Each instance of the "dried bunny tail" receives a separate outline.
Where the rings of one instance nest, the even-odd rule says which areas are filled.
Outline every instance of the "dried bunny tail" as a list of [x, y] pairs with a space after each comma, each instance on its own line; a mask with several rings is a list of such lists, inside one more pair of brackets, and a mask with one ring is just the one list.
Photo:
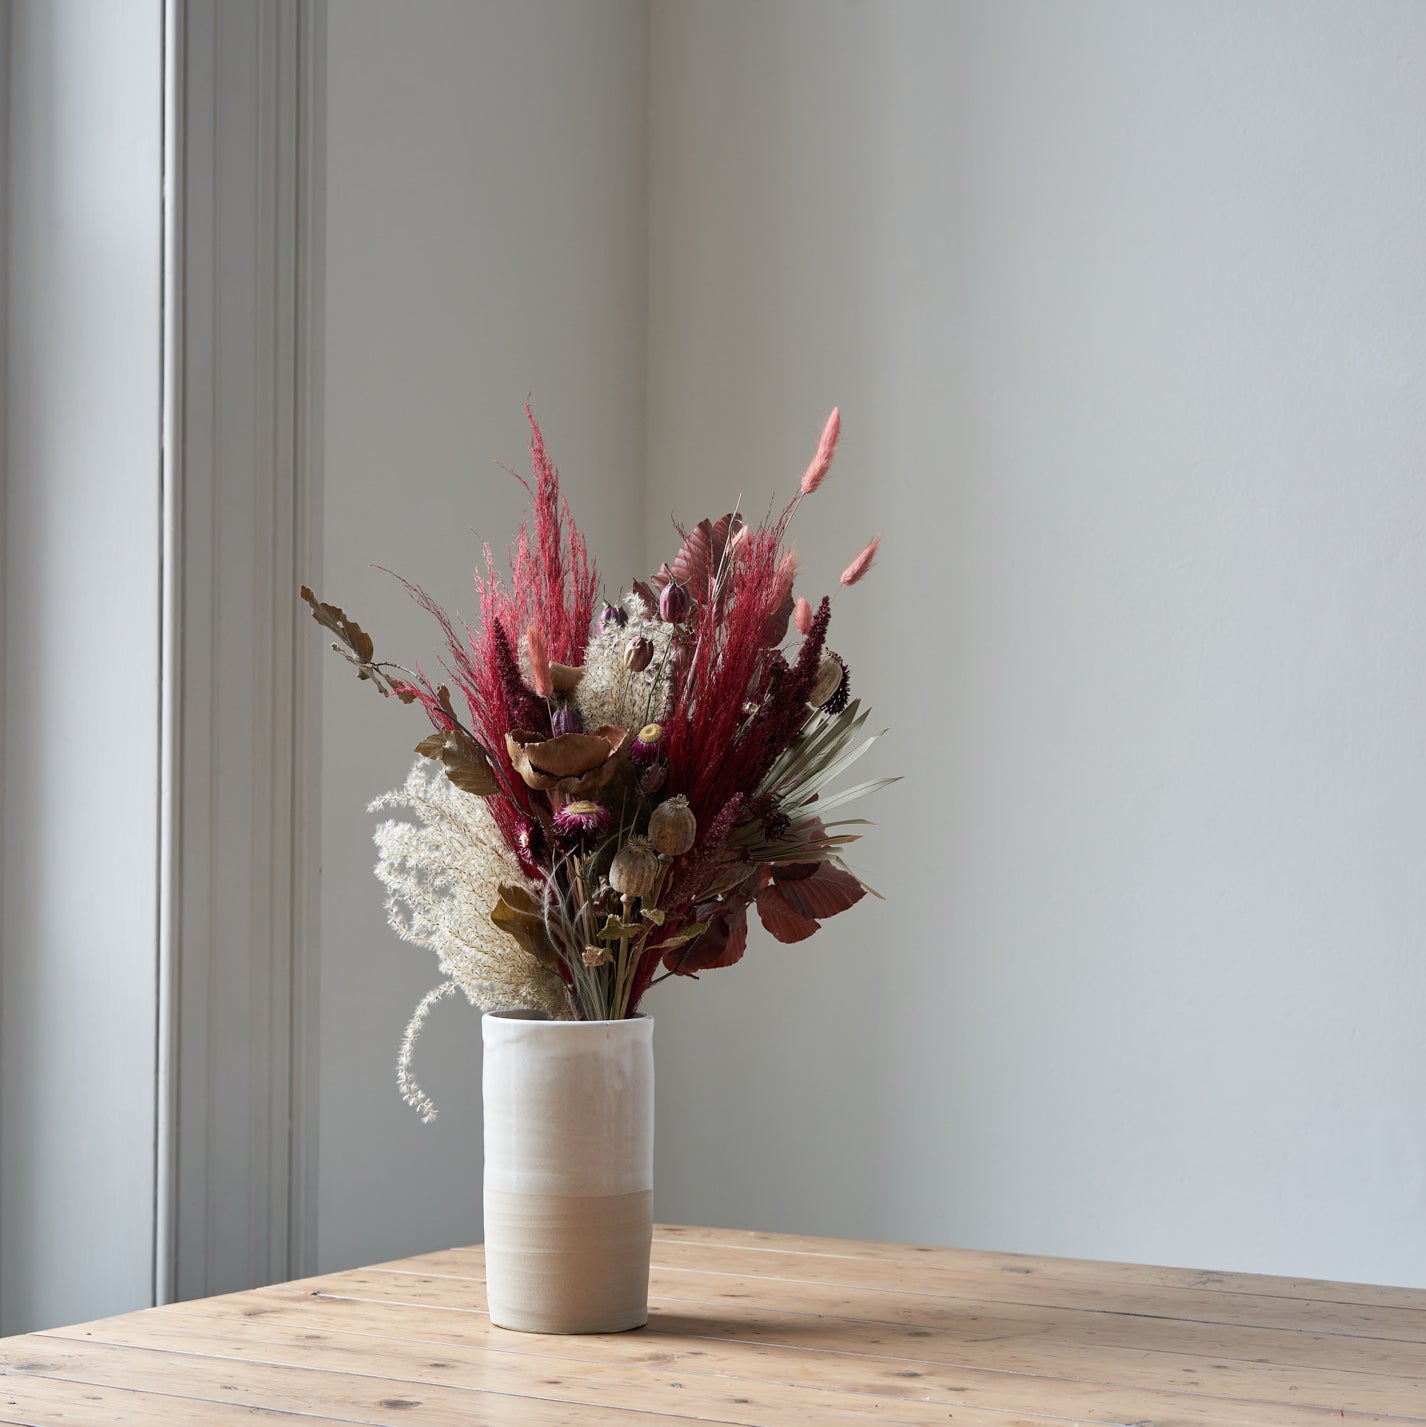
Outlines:
[[794, 608], [794, 624], [798, 634], [805, 636], [809, 632], [814, 617], [812, 607], [805, 597], [797, 597]]
[[824, 480], [834, 456], [839, 437], [841, 420], [839, 408], [834, 408], [827, 420], [821, 435], [816, 453], [801, 482], [800, 493], [804, 496], [812, 494]]
[[401, 1042], [397, 1064], [398, 1087], [404, 1101], [419, 1112], [423, 1123], [429, 1124], [438, 1117], [435, 1105], [419, 1086], [412, 1072], [411, 1066], [415, 1043], [433, 1007], [457, 989], [454, 981], [447, 981], [440, 984], [422, 998], [407, 1026]]
[[533, 621], [526, 630], [526, 647], [530, 663], [532, 683], [535, 692], [540, 698], [549, 699], [554, 692], [548, 651], [544, 635], [538, 623]]
[[841, 575], [840, 582], [842, 586], [851, 586], [857, 583], [870, 569], [881, 542], [881, 535], [876, 535], [862, 550]]

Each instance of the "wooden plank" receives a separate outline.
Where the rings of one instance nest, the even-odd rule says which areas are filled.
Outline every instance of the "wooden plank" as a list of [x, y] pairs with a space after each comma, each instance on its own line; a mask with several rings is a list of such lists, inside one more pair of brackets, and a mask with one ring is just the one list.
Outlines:
[[[770, 1311], [795, 1320], [795, 1315], [844, 1320], [851, 1334], [874, 1329], [967, 1343], [1022, 1339], [1214, 1358], [1242, 1358], [1286, 1368], [1334, 1368], [1346, 1372], [1374, 1372], [1405, 1379], [1426, 1378], [1426, 1345], [1280, 1329], [1190, 1323], [1105, 1310], [1057, 1309], [1035, 1305], [991, 1304], [987, 1313], [975, 1311], [976, 1305], [917, 1295], [830, 1289], [819, 1284], [658, 1271], [652, 1277], [651, 1298], [662, 1314], [715, 1312], [726, 1319], [730, 1309]], [[325, 1292], [377, 1301], [422, 1303], [437, 1307], [485, 1308], [483, 1279], [378, 1268], [301, 1280], [276, 1291]]]
[[200, 1420], [204, 1427], [240, 1427], [310, 1427], [351, 1421], [332, 1417], [318, 1417], [215, 1402], [198, 1404], [188, 1398], [156, 1396], [148, 1392], [42, 1378], [0, 1375], [0, 1423], [5, 1427], [194, 1427]]
[[[165, 1355], [235, 1360], [244, 1375], [252, 1364], [314, 1369], [353, 1378], [376, 1377], [427, 1403], [431, 1387], [465, 1388], [611, 1406], [662, 1424], [694, 1417], [705, 1422], [735, 1422], [747, 1427], [805, 1421], [866, 1427], [868, 1420], [911, 1425], [946, 1421], [944, 1409], [900, 1397], [878, 1396], [848, 1404], [845, 1394], [825, 1387], [820, 1365], [808, 1365], [808, 1383], [796, 1384], [723, 1373], [690, 1353], [668, 1352], [661, 1343], [611, 1365], [609, 1348], [634, 1344], [640, 1335], [547, 1337], [502, 1332], [481, 1315], [476, 1341], [459, 1345], [388, 1337], [390, 1314], [370, 1314], [370, 1331], [315, 1331], [309, 1321], [287, 1327], [264, 1317], [222, 1322], [190, 1319], [174, 1308], [161, 1314], [146, 1312], [102, 1324], [105, 1345], [156, 1349]], [[1044, 1427], [1064, 1421], [1062, 1416], [1008, 1416], [1004, 1411], [957, 1408], [955, 1421], [967, 1427]], [[46, 1340], [80, 1330], [41, 1334]]]
[[[512, 1334], [493, 1328], [484, 1314], [474, 1309], [382, 1303], [327, 1295], [297, 1297], [280, 1291], [234, 1296], [244, 1302], [209, 1300], [162, 1311], [220, 1316], [236, 1311], [309, 1331], [341, 1331], [418, 1344], [494, 1349], [510, 1356], [533, 1355], [547, 1362], [556, 1358], [672, 1373], [688, 1388], [693, 1378], [711, 1373], [722, 1382], [808, 1384], [863, 1400], [881, 1399], [874, 1415], [893, 1422], [889, 1402], [912, 1398], [959, 1409], [973, 1407], [1088, 1421], [1178, 1423], [1217, 1427], [1303, 1422], [1338, 1413], [1357, 1420], [1426, 1421], [1397, 1413], [1389, 1419], [1375, 1403], [1359, 1408], [1340, 1396], [1309, 1404], [1289, 1386], [1287, 1401], [1127, 1385], [1110, 1381], [1065, 1380], [1048, 1373], [1012, 1371], [845, 1350], [792, 1348], [773, 1343], [720, 1343], [712, 1339], [654, 1330], [606, 1338], [544, 1338]], [[1389, 1383], [1381, 1388], [1389, 1412], [1396, 1412], [1396, 1398]], [[802, 1408], [801, 1417], [822, 1421], [824, 1408]], [[1374, 1379], [1362, 1374], [1360, 1392], [1371, 1392]], [[262, 1299], [263, 1313], [254, 1314], [254, 1297]], [[794, 1420], [796, 1413], [768, 1420]]]
[[1059, 1281], [1192, 1288], [1390, 1307], [1426, 1308], [1426, 1289], [1287, 1277], [1251, 1273], [1027, 1255], [1004, 1252], [846, 1240], [760, 1231], [655, 1225], [655, 1247], [662, 1243], [695, 1243], [730, 1249], [793, 1251], [821, 1256], [859, 1258], [887, 1262], [925, 1262], [936, 1266]]
[[130, 1348], [92, 1340], [65, 1339], [37, 1333], [24, 1342], [43, 1341], [43, 1356], [30, 1352], [10, 1369], [30, 1380], [50, 1379], [128, 1389], [181, 1401], [190, 1415], [176, 1419], [190, 1424], [203, 1421], [210, 1403], [232, 1403], [375, 1427], [471, 1427], [472, 1422], [514, 1427], [614, 1427], [648, 1421], [652, 1427], [694, 1427], [718, 1419], [671, 1414], [648, 1417], [643, 1411], [601, 1403], [562, 1401], [549, 1395], [545, 1381], [532, 1382], [528, 1393], [507, 1394], [482, 1388], [459, 1388], [242, 1360], [235, 1362], [193, 1354]]

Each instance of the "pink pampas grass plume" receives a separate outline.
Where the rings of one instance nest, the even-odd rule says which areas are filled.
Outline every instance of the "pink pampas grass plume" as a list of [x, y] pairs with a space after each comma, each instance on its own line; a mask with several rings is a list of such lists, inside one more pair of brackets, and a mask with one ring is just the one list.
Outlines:
[[864, 548], [844, 571], [840, 578], [840, 583], [844, 586], [854, 585], [866, 574], [872, 564], [882, 538], [878, 534]]
[[813, 617], [813, 612], [809, 602], [804, 597], [797, 597], [794, 608], [794, 624], [798, 633], [805, 637], [811, 628]]
[[800, 490], [802, 495], [810, 495], [819, 487], [825, 477], [833, 459], [840, 433], [840, 408], [834, 408], [826, 422], [820, 438], [816, 453], [802, 480]]
[[531, 624], [526, 630], [526, 645], [531, 667], [531, 675], [533, 688], [538, 696], [547, 699], [552, 697], [554, 691], [549, 657], [545, 638], [538, 624]]

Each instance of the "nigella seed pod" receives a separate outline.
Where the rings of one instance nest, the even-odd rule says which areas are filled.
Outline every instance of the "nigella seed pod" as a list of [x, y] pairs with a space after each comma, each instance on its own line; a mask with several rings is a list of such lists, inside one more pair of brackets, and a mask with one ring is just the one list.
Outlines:
[[648, 832], [649, 839], [656, 850], [661, 854], [672, 857], [681, 855], [692, 847], [697, 831], [697, 822], [685, 796], [676, 794], [654, 809], [650, 817]]
[[651, 796], [657, 793], [665, 783], [667, 776], [667, 767], [661, 763], [654, 763], [644, 768], [638, 779], [640, 789], [646, 795]]
[[693, 648], [693, 642], [683, 633], [679, 633], [670, 641], [669, 656], [671, 665], [676, 669], [685, 669], [691, 663]]
[[631, 672], [638, 673], [647, 669], [653, 657], [654, 649], [652, 641], [645, 637], [639, 636], [628, 641], [625, 646], [623, 657], [626, 668]]
[[815, 708], [821, 708], [831, 699], [841, 686], [845, 672], [841, 660], [834, 654], [829, 652], [823, 656], [818, 668], [817, 673], [808, 695], [808, 703]]
[[643, 727], [635, 736], [630, 747], [630, 757], [635, 764], [645, 766], [657, 762], [662, 752], [663, 728], [658, 722], [651, 722]]
[[681, 623], [687, 615], [691, 602], [687, 589], [671, 579], [665, 586], [660, 594], [659, 607], [660, 618], [667, 623]]
[[622, 628], [626, 626], [628, 621], [628, 613], [623, 607], [605, 602], [601, 616], [601, 628], [607, 630], [611, 628]]
[[659, 865], [658, 855], [649, 841], [641, 837], [631, 837], [615, 854], [610, 865], [608, 877], [610, 887], [623, 897], [644, 898], [650, 893], [658, 877]]
[[574, 733], [582, 733], [584, 729], [584, 722], [579, 710], [575, 705], [566, 702], [559, 705], [553, 713], [551, 722], [553, 735], [557, 736]]

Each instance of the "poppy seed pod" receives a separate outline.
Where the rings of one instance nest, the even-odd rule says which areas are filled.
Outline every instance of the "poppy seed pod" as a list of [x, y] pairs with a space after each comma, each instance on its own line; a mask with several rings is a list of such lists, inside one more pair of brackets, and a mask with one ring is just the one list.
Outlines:
[[690, 600], [687, 590], [681, 585], [671, 580], [664, 587], [660, 595], [659, 604], [660, 619], [669, 623], [680, 623], [688, 613]]
[[691, 848], [695, 839], [697, 828], [696, 819], [684, 795], [675, 795], [654, 809], [650, 817], [648, 831], [649, 840], [659, 853], [670, 857], [682, 855]]
[[644, 898], [652, 890], [659, 872], [658, 856], [650, 842], [643, 837], [632, 837], [615, 854], [611, 862], [608, 875], [610, 887], [623, 897]]
[[625, 644], [623, 657], [626, 668], [631, 672], [638, 673], [647, 669], [653, 657], [654, 647], [650, 639], [640, 636], [630, 640]]

